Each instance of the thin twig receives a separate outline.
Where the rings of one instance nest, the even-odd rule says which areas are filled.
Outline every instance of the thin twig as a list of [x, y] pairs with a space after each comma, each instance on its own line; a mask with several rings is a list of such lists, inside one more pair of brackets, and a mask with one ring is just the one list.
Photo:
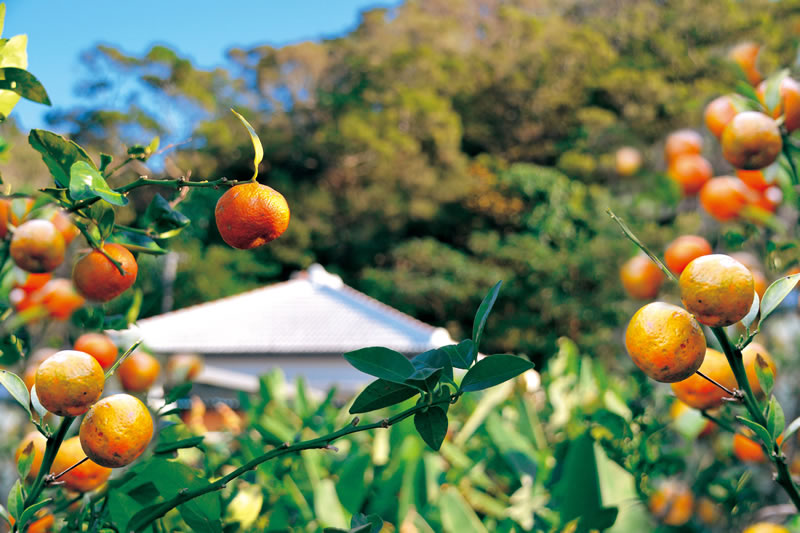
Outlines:
[[743, 396], [741, 392], [737, 390], [732, 390], [726, 387], [715, 380], [706, 375], [699, 370], [697, 370], [696, 373], [697, 374], [711, 383], [724, 391], [728, 394], [735, 398], [739, 398], [739, 397]]
[[58, 474], [49, 474], [45, 479], [45, 485], [53, 484], [52, 483], [79, 466], [90, 459], [87, 457], [85, 457], [79, 461]]
[[677, 277], [665, 266], [663, 262], [644, 245], [620, 217], [619, 218], [609, 207], [606, 211], [609, 216], [619, 225], [625, 235], [629, 239], [641, 249], [665, 274], [668, 278], [675, 282], [678, 281]]

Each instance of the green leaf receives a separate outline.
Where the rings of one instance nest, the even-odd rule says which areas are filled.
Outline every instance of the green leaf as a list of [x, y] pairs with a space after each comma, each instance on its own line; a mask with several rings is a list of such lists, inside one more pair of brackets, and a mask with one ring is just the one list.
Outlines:
[[419, 354], [410, 360], [416, 370], [429, 369], [439, 370], [451, 379], [453, 379], [453, 369], [450, 358], [447, 352], [443, 347], [431, 350]]
[[[738, 93], [753, 102], [761, 106], [760, 101], [755, 91], [752, 86], [747, 82], [743, 81], [739, 81], [736, 85], [736, 89]], [[740, 67], [739, 70], [742, 74], [741, 77], [747, 79]]]
[[161, 442], [155, 447], [154, 452], [156, 454], [165, 454], [173, 452], [180, 449], [196, 447], [203, 443], [204, 437], [202, 436], [196, 436], [172, 442]]
[[23, 487], [21, 482], [18, 478], [9, 492], [6, 506], [11, 516], [18, 520], [24, 511], [24, 496]]
[[760, 299], [757, 293], [754, 293], [753, 301], [750, 309], [746, 316], [741, 320], [742, 325], [746, 328], [748, 328], [754, 323], [758, 316], [760, 309]]
[[357, 527], [359, 532], [364, 530], [364, 533], [380, 533], [384, 523], [381, 517], [375, 514], [365, 515], [362, 513], [357, 513], [352, 516], [350, 527], [350, 533], [355, 533]]
[[761, 304], [761, 324], [763, 324], [767, 318], [791, 292], [800, 280], [800, 274], [795, 274], [778, 279], [772, 283], [765, 292]]
[[177, 507], [181, 516], [190, 528], [191, 532], [202, 533], [222, 533], [221, 514], [221, 507], [218, 494], [213, 493], [209, 493], [183, 504]]
[[497, 298], [502, 283], [502, 279], [492, 288], [483, 300], [480, 305], [474, 319], [472, 339], [476, 348], [479, 349], [480, 345], [480, 340], [489, 314]]
[[764, 98], [764, 104], [770, 115], [774, 112], [781, 102], [780, 86], [783, 80], [787, 77], [789, 73], [788, 69], [784, 69], [769, 77], [766, 82], [766, 86]]
[[82, 161], [77, 161], [70, 168], [70, 172], [69, 189], [71, 198], [75, 201], [79, 201], [99, 197], [113, 205], [122, 206], [126, 205], [128, 202], [127, 198], [120, 193], [111, 189], [102, 175], [94, 166]]
[[446, 435], [448, 426], [448, 420], [445, 411], [438, 406], [433, 406], [424, 411], [417, 412], [414, 416], [414, 424], [419, 434], [426, 443], [433, 449], [438, 451], [442, 444]]
[[23, 356], [22, 350], [23, 348], [21, 341], [16, 335], [10, 335], [0, 338], [0, 365], [9, 366], [18, 362]]
[[146, 150], [149, 156], [150, 155], [156, 153], [160, 145], [160, 138], [161, 137], [157, 136], [152, 139], [150, 143], [147, 147]]
[[35, 455], [34, 450], [34, 445], [33, 441], [30, 441], [27, 446], [23, 449], [17, 462], [17, 469], [21, 480], [22, 479], [26, 479], [30, 472], [33, 460]]
[[790, 436], [796, 432], [800, 427], [800, 417], [798, 417], [789, 424], [786, 428], [783, 434], [784, 435], [783, 442], [787, 442]]
[[145, 253], [155, 255], [162, 255], [167, 253], [167, 250], [161, 247], [151, 238], [145, 235], [121, 230], [116, 230], [108, 239], [108, 241], [119, 244], [133, 252]]
[[100, 153], [100, 164], [99, 171], [103, 174], [113, 160], [113, 156], [109, 154], [104, 153]]
[[7, 90], [15, 93], [28, 100], [50, 106], [51, 102], [42, 84], [27, 70], [15, 67], [0, 68], [0, 90]]
[[50, 171], [58, 187], [68, 187], [70, 183], [70, 176], [72, 165], [80, 160], [93, 167], [91, 159], [84, 149], [72, 141], [68, 141], [64, 137], [48, 131], [33, 128], [30, 133], [28, 139], [30, 145], [41, 154], [43, 160]]
[[105, 241], [113, 233], [115, 220], [115, 211], [111, 205], [103, 201], [98, 201], [91, 206], [90, 213], [91, 218], [95, 221], [99, 234], [101, 240]]
[[619, 511], [618, 507], [606, 507], [595, 510], [594, 512], [581, 516], [577, 530], [580, 531], [604, 531], [611, 527], [616, 521]]
[[0, 504], [0, 517], [2, 517], [10, 526], [10, 516], [8, 512], [4, 506]]
[[774, 439], [775, 439], [782, 434], [785, 428], [785, 414], [780, 404], [774, 396], [772, 396], [769, 403], [769, 408], [767, 420], [767, 429]]
[[450, 358], [451, 363], [454, 368], [467, 369], [473, 364], [477, 351], [474, 343], [470, 338], [462, 341], [457, 345], [451, 345], [443, 346], [441, 349], [445, 351]]
[[487, 530], [475, 512], [465, 500], [456, 487], [449, 486], [445, 489], [443, 489], [439, 498], [439, 503], [442, 526], [443, 533], [487, 533]]
[[529, 361], [520, 357], [504, 354], [498, 354], [489, 356], [478, 362], [470, 369], [464, 377], [461, 383], [461, 390], [465, 392], [469, 392], [481, 390], [497, 385], [513, 378], [534, 367], [534, 365]]
[[165, 397], [165, 404], [171, 404], [179, 399], [187, 397], [189, 392], [191, 391], [192, 386], [192, 382], [186, 382], [178, 385], [169, 390]]
[[355, 368], [369, 375], [397, 383], [404, 383], [415, 371], [413, 364], [402, 354], [393, 350], [382, 347], [371, 347], [345, 353], [344, 358]]
[[347, 527], [347, 522], [345, 516], [345, 512], [338, 498], [335, 485], [332, 479], [324, 478], [313, 484], [313, 502], [315, 515], [320, 524], [324, 527], [334, 527], [343, 528]]
[[39, 400], [36, 392], [36, 388], [35, 384], [31, 387], [30, 396], [31, 404], [33, 407], [34, 411], [38, 414], [40, 418], [44, 418], [48, 412], [41, 404]]
[[258, 167], [263, 158], [263, 148], [259, 138], [254, 129], [244, 117], [234, 110], [230, 109], [239, 120], [240, 120], [247, 130], [252, 142], [254, 149], [254, 164], [255, 170], [252, 179], [255, 180], [258, 174]]
[[46, 499], [38, 502], [30, 506], [23, 511], [18, 524], [19, 531], [25, 531], [25, 525], [35, 518], [33, 517], [37, 511], [43, 507], [51, 503], [53, 500], [51, 497]]
[[0, 385], [4, 386], [15, 400], [25, 409], [29, 416], [31, 415], [30, 407], [29, 406], [30, 398], [28, 390], [23, 380], [15, 374], [5, 370], [0, 370]]
[[755, 432], [756, 434], [762, 441], [768, 447], [772, 441], [771, 436], [769, 432], [766, 428], [755, 422], [746, 418], [741, 416], [735, 417], [743, 424]]
[[754, 362], [754, 366], [759, 383], [766, 396], [767, 395], [771, 394], [774, 384], [774, 375], [772, 370], [762, 355], [758, 353]]
[[418, 390], [403, 384], [396, 383], [379, 379], [369, 384], [358, 396], [348, 411], [352, 414], [365, 413], [400, 403], [418, 394]]
[[145, 224], [153, 230], [155, 238], [166, 239], [174, 236], [191, 223], [190, 219], [172, 207], [160, 194], [156, 194], [146, 210], [144, 217]]
[[125, 324], [122, 329], [126, 328], [137, 320], [140, 314], [143, 301], [143, 292], [141, 288], [134, 288], [132, 295], [132, 299], [131, 304], [125, 314], [124, 319]]

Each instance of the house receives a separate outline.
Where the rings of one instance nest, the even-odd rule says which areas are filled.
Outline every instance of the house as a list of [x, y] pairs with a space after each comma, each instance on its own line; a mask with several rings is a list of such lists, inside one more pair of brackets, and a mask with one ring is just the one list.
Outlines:
[[371, 346], [385, 346], [409, 356], [454, 342], [447, 331], [419, 321], [344, 284], [339, 276], [329, 273], [320, 265], [314, 264], [305, 271], [295, 274], [290, 280], [232, 296], [140, 320], [135, 327], [125, 332], [126, 339], [141, 338], [148, 349], [157, 354], [194, 353], [205, 357], [205, 368], [195, 381], [194, 391], [206, 397], [234, 398], [237, 391], [254, 392], [258, 390], [258, 378], [277, 366], [291, 382], [301, 375], [312, 389], [324, 391], [333, 386], [344, 392], [355, 392], [373, 379], [350, 366], [342, 356], [344, 352]]

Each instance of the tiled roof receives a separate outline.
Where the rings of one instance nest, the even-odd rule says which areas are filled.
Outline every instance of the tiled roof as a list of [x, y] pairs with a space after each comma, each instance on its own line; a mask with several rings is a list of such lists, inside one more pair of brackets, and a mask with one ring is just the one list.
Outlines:
[[203, 354], [226, 353], [255, 354], [298, 354], [329, 353], [334, 354], [369, 346], [385, 346], [407, 354], [416, 353], [453, 342], [446, 330], [428, 325], [375, 300], [343, 284], [340, 277], [329, 273], [320, 265], [314, 265], [288, 281], [141, 320], [129, 334], [140, 337], [150, 349], [161, 353], [194, 352]]

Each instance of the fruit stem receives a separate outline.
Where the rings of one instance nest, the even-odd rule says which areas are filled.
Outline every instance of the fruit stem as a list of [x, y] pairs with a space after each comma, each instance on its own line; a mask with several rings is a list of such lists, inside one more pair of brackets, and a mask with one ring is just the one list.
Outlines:
[[58, 474], [53, 475], [53, 474], [49, 475], [45, 477], [45, 485], [48, 485], [52, 483], [79, 466], [85, 462], [90, 458], [85, 457], [79, 461]]
[[706, 410], [701, 410], [701, 415], [705, 418], [716, 424], [726, 430], [734, 434], [738, 432], [734, 428], [725, 421], [710, 414]]
[[354, 423], [357, 419], [338, 430], [328, 435], [290, 445], [286, 443], [260, 456], [255, 458], [228, 474], [207, 485], [190, 490], [182, 490], [175, 496], [162, 503], [152, 506], [136, 516], [134, 521], [128, 524], [128, 529], [134, 531], [142, 531], [150, 524], [161, 517], [174, 508], [193, 499], [208, 493], [223, 489], [229, 482], [247, 473], [266, 461], [285, 455], [311, 449], [327, 449], [334, 441], [351, 434], [379, 428], [387, 428], [433, 405], [451, 404], [458, 400], [462, 392], [456, 392], [429, 405], [424, 403], [417, 405], [387, 419], [385, 418], [371, 424], [360, 426]]
[[618, 217], [609, 207], [606, 211], [609, 216], [619, 225], [626, 237], [639, 247], [664, 273], [668, 278], [674, 282], [678, 282], [677, 277], [665, 266], [663, 262], [644, 245], [634, 234], [623, 220]]
[[720, 383], [701, 372], [701, 371], [697, 370], [696, 373], [701, 377], [705, 379], [711, 383], [724, 391], [732, 397], [737, 398], [738, 396], [736, 392], [729, 389]]
[[51, 468], [56, 455], [75, 417], [64, 417], [56, 433], [48, 437], [44, 454], [37, 476], [24, 502], [25, 510], [36, 502], [44, 487], [44, 482]]
[[[767, 427], [767, 422], [749, 383], [744, 365], [741, 351], [731, 343], [724, 329], [720, 327], [712, 327], [712, 331], [720, 343], [737, 381], [740, 390], [744, 392], [745, 405], [750, 415], [754, 421], [765, 428]], [[777, 471], [776, 481], [785, 491], [792, 501], [796, 508], [800, 511], [800, 493], [793, 481], [780, 446], [774, 439], [771, 443], [772, 453], [768, 454]]]

